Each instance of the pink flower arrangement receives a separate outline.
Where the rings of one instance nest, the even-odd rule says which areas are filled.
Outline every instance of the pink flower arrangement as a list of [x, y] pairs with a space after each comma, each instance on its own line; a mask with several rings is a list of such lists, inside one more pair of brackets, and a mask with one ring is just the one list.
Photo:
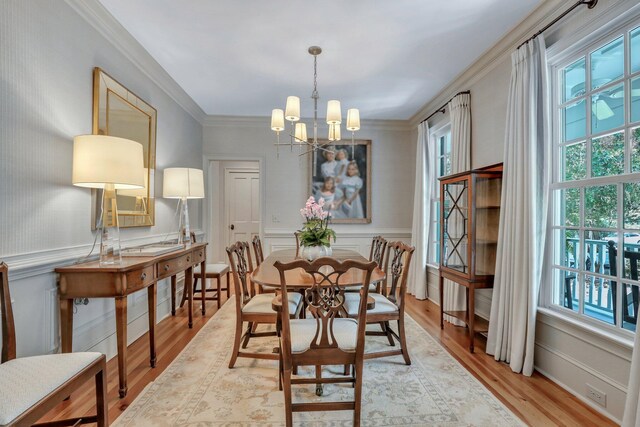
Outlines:
[[313, 196], [312, 196], [307, 200], [304, 208], [300, 209], [300, 213], [306, 221], [315, 220], [323, 220], [327, 219], [330, 215], [329, 211], [326, 211], [322, 208], [325, 204], [325, 200], [321, 197], [319, 202], [316, 202]]
[[336, 235], [334, 231], [328, 227], [331, 216], [329, 211], [324, 210], [325, 201], [321, 197], [318, 203], [312, 195], [306, 202], [304, 208], [300, 209], [301, 216], [305, 219], [305, 223], [299, 233], [301, 246], [307, 247], [314, 246], [322, 246], [329, 247], [332, 239], [335, 241]]

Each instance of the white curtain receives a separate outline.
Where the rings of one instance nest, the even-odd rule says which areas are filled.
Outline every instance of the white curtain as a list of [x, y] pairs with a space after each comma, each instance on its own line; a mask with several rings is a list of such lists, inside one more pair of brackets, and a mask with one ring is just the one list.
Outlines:
[[[448, 104], [451, 124], [451, 174], [463, 172], [470, 170], [471, 166], [470, 152], [471, 146], [471, 117], [470, 94], [459, 94], [452, 99]], [[465, 291], [463, 287], [451, 281], [444, 279], [444, 300], [447, 306], [443, 308], [449, 311], [457, 311], [466, 309]], [[463, 322], [450, 316], [444, 316], [446, 320], [458, 326], [464, 326]]]
[[501, 208], [495, 278], [486, 353], [494, 355], [495, 359], [509, 363], [512, 370], [530, 376], [534, 366], [534, 343], [539, 289], [542, 275], [548, 201], [549, 172], [551, 168], [549, 160], [549, 129], [547, 117], [547, 71], [545, 43], [542, 35], [526, 44], [512, 54], [512, 70], [507, 109]]
[[632, 358], [625, 406], [622, 423], [622, 427], [632, 427], [640, 425], [640, 328], [636, 328], [636, 332]]
[[413, 221], [412, 230], [412, 245], [416, 248], [413, 257], [409, 273], [408, 286], [408, 292], [414, 295], [419, 299], [425, 299], [427, 295], [427, 275], [426, 266], [429, 254], [432, 249], [430, 244], [431, 236], [431, 200], [435, 186], [436, 174], [434, 169], [435, 161], [435, 146], [431, 143], [428, 123], [424, 121], [419, 125], [416, 152], [416, 174], [414, 192]]

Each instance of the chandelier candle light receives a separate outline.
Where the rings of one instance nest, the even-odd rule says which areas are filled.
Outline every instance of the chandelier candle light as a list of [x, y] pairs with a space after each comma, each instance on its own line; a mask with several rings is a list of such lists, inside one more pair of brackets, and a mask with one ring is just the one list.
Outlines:
[[[301, 117], [300, 110], [300, 98], [296, 96], [287, 96], [285, 110], [279, 109], [273, 109], [271, 119], [271, 129], [276, 132], [277, 137], [276, 148], [277, 157], [279, 157], [279, 145], [289, 145], [292, 152], [294, 144], [301, 148], [305, 145], [309, 150], [299, 155], [304, 155], [318, 150], [334, 152], [324, 146], [341, 139], [340, 125], [342, 124], [342, 118], [340, 100], [329, 100], [327, 104], [326, 122], [329, 126], [328, 133], [329, 143], [323, 144], [318, 144], [318, 103], [319, 95], [317, 89], [317, 57], [323, 50], [317, 46], [312, 46], [307, 50], [314, 58], [314, 85], [311, 97], [314, 102], [313, 133], [313, 138], [310, 142], [307, 136], [307, 128], [305, 123], [299, 122]], [[352, 132], [352, 157], [354, 153], [354, 144], [355, 132], [360, 129], [360, 115], [358, 109], [353, 108], [347, 110], [347, 120], [346, 129]], [[280, 132], [285, 130], [285, 119], [291, 123], [290, 143], [280, 143]], [[314, 171], [316, 167], [316, 159], [314, 155]]]

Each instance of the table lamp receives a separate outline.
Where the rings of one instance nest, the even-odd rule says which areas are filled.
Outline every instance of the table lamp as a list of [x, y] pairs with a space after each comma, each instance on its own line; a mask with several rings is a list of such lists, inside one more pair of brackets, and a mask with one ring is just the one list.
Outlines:
[[163, 197], [178, 199], [181, 205], [178, 235], [178, 243], [188, 245], [191, 243], [189, 222], [188, 205], [188, 199], [200, 199], [204, 198], [204, 188], [203, 171], [199, 169], [189, 168], [166, 168], [163, 173]]
[[144, 174], [144, 183], [143, 187], [136, 189], [127, 189], [129, 190], [122, 189], [117, 191], [117, 194], [122, 196], [135, 197], [136, 199], [134, 208], [134, 212], [138, 213], [143, 214], [147, 213], [147, 207], [146, 200], [149, 195], [150, 198], [150, 193], [148, 184], [149, 180], [149, 168], [143, 168]]
[[112, 265], [121, 263], [119, 229], [116, 196], [116, 190], [130, 190], [144, 187], [143, 148], [140, 143], [126, 139], [103, 135], [83, 135], [74, 137], [72, 181], [73, 185], [82, 187], [103, 189], [102, 200], [102, 209], [98, 226], [101, 235], [100, 252], [100, 265]]

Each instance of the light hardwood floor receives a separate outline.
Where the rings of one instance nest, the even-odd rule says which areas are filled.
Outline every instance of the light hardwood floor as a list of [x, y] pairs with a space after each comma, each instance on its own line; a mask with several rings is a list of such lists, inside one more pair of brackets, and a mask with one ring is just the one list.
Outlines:
[[[468, 352], [465, 330], [446, 324], [444, 333], [439, 327], [439, 307], [433, 303], [408, 297], [407, 312], [495, 395], [526, 423], [533, 426], [612, 426], [616, 425], [537, 372], [530, 378], [513, 373], [507, 365], [496, 361], [484, 353], [485, 344], [482, 339], [476, 339], [476, 351], [473, 355]], [[144, 335], [129, 346], [128, 354], [129, 374], [129, 389], [127, 398], [118, 399], [118, 383], [117, 362], [115, 357], [108, 362], [108, 393], [109, 419], [113, 422], [142, 391], [151, 382], [160, 375], [216, 311], [215, 301], [207, 304], [207, 315], [203, 318], [196, 309], [193, 329], [187, 329], [186, 309], [178, 310], [175, 317], [169, 317], [161, 321], [156, 329], [158, 367], [151, 369], [148, 363], [148, 336]], [[89, 382], [47, 415], [46, 421], [95, 413], [94, 387]]]

